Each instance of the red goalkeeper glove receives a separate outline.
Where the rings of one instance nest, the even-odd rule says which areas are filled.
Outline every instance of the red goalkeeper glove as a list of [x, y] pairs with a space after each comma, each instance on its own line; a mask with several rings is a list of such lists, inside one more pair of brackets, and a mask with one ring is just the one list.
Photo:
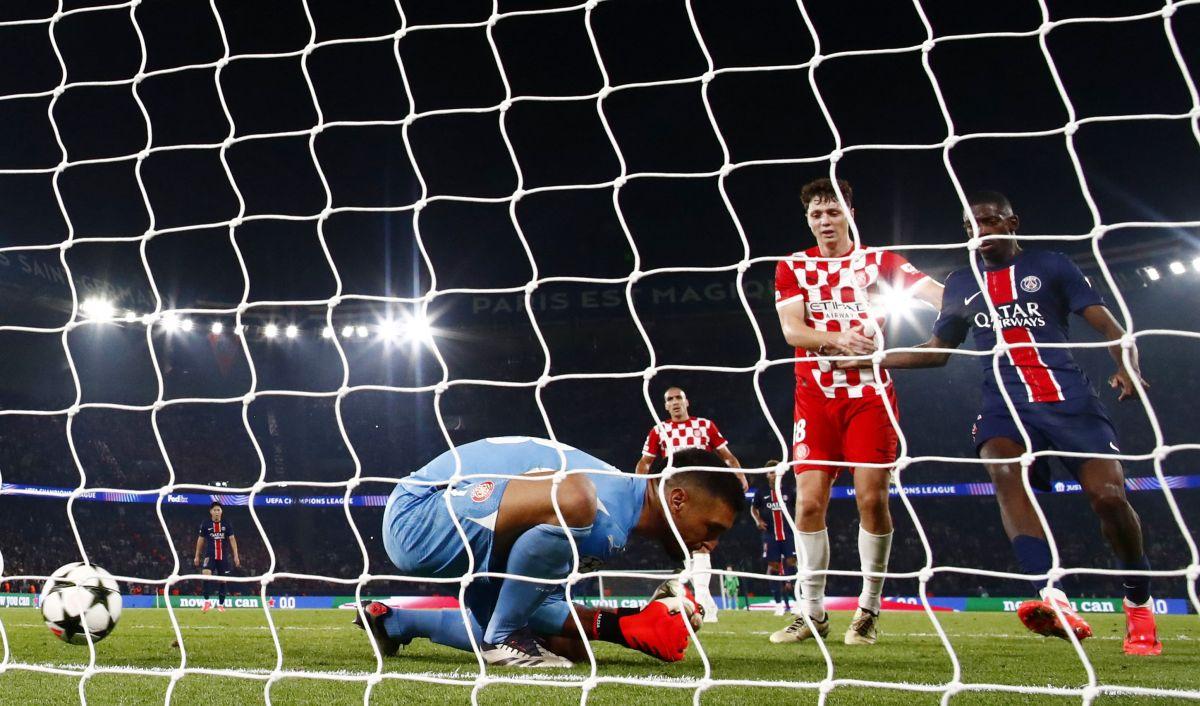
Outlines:
[[666, 662], [675, 662], [683, 659], [688, 645], [689, 633], [683, 620], [690, 619], [696, 627], [702, 619], [703, 611], [695, 602], [694, 597], [678, 581], [666, 583], [657, 590], [648, 605], [640, 611], [624, 615], [607, 612], [597, 612], [592, 634], [597, 638], [632, 648]]

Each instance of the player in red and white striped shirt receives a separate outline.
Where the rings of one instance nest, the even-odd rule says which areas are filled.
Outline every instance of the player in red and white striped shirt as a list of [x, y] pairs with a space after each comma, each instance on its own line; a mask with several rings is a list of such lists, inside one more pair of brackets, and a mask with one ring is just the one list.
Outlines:
[[[805, 570], [816, 571], [829, 569], [829, 548], [826, 515], [832, 485], [841, 467], [818, 463], [891, 464], [896, 459], [898, 410], [891, 381], [885, 371], [877, 381], [870, 369], [836, 369], [818, 356], [867, 355], [883, 347], [883, 331], [890, 303], [914, 297], [940, 309], [942, 286], [916, 269], [896, 252], [857, 246], [851, 237], [852, 191], [848, 182], [819, 179], [804, 185], [800, 195], [817, 245], [778, 263], [776, 271], [776, 305], [785, 340], [796, 348], [793, 463], [797, 476], [797, 537]], [[886, 572], [892, 537], [892, 521], [887, 503], [891, 468], [851, 466], [860, 518], [859, 549], [863, 572]], [[845, 636], [846, 644], [874, 644], [883, 579], [865, 577], [858, 610]], [[824, 605], [825, 574], [801, 581], [807, 614], [822, 637], [829, 631]], [[813, 636], [803, 616], [770, 637], [772, 642], [797, 642]]]
[[[690, 404], [685, 392], [680, 387], [671, 387], [664, 393], [664, 406], [670, 418], [655, 425], [649, 432], [636, 468], [636, 474], [647, 474], [655, 458], [690, 448], [698, 448], [715, 452], [730, 468], [741, 468], [740, 464], [714, 422], [706, 418], [689, 416]], [[717, 622], [717, 607], [711, 595], [710, 584], [711, 559], [707, 550], [698, 550], [693, 553], [693, 582], [696, 598], [704, 608], [706, 622]], [[744, 491], [749, 486], [744, 474], [739, 471], [738, 476]]]

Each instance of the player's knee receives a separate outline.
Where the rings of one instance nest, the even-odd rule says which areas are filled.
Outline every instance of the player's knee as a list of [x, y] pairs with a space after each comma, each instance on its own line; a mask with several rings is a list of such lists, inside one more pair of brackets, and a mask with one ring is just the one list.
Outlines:
[[882, 492], [873, 492], [856, 494], [857, 505], [861, 517], [874, 517], [888, 515], [888, 498], [886, 490]]
[[557, 498], [562, 517], [568, 527], [586, 527], [593, 524], [597, 511], [597, 498], [594, 484], [585, 476], [580, 474], [569, 475], [558, 487]]
[[798, 503], [798, 513], [802, 519], [813, 519], [824, 518], [825, 515], [826, 505], [820, 497], [813, 497], [807, 496], [802, 498]]
[[1089, 499], [1094, 512], [1101, 516], [1112, 516], [1123, 514], [1128, 506], [1128, 501], [1121, 487], [1107, 483], [1099, 489], [1089, 493]]
[[1022, 474], [1019, 466], [1008, 464], [987, 464], [986, 468], [993, 485], [999, 488], [1008, 488], [1023, 487], [1022, 480]]

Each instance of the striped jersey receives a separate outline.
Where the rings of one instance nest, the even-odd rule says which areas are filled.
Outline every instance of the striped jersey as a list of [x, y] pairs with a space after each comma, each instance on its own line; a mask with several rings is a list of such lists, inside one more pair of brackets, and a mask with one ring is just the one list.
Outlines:
[[682, 421], [667, 420], [654, 425], [648, 434], [642, 452], [644, 456], [657, 456], [693, 448], [715, 451], [728, 445], [715, 423], [708, 419], [700, 417], [690, 417]]
[[[889, 301], [904, 294], [929, 278], [896, 252], [871, 248], [854, 248], [835, 259], [822, 259], [818, 247], [814, 246], [779, 262], [776, 269], [775, 296], [777, 310], [799, 301], [805, 305], [805, 323], [817, 331], [836, 332], [863, 327], [869, 321], [878, 332], [884, 331]], [[828, 364], [809, 359], [818, 354], [797, 347], [795, 371], [798, 380], [812, 379], [827, 398], [857, 398], [876, 395], [874, 371], [870, 369], [835, 370]], [[880, 382], [886, 387], [892, 383], [885, 369]]]
[[205, 550], [208, 557], [217, 560], [221, 560], [226, 558], [228, 538], [235, 537], [235, 533], [226, 521], [214, 521], [210, 519], [203, 522], [200, 526], [198, 536], [205, 539]]
[[[1072, 261], [1061, 253], [1046, 251], [1021, 251], [1010, 262], [1000, 266], [980, 266], [989, 296], [997, 311], [1002, 339], [1008, 343], [1064, 343], [1068, 341], [1070, 313], [1080, 313], [1089, 306], [1103, 305], [1103, 300]], [[1006, 389], [1015, 404], [1085, 401], [1094, 395], [1090, 382], [1066, 348], [1011, 348], [1000, 357], [1000, 373]], [[947, 279], [942, 311], [933, 328], [934, 335], [952, 346], [959, 346], [970, 332], [978, 350], [990, 350], [997, 344], [991, 315], [974, 274], [969, 267], [952, 272]], [[997, 384], [991, 356], [979, 357], [984, 376], [984, 410], [1007, 409]]]
[[794, 509], [794, 498], [795, 482], [789, 483], [785, 476], [782, 486], [782, 495], [776, 490], [773, 482], [755, 487], [752, 503], [765, 523], [764, 539], [771, 539], [775, 541], [787, 541], [792, 539], [793, 535], [792, 527], [788, 524], [785, 514], [791, 514]]

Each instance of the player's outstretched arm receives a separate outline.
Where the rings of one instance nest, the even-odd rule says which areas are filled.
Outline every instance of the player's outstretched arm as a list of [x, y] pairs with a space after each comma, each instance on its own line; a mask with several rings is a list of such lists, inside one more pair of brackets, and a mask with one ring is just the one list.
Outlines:
[[[1137, 391], [1133, 381], [1136, 377], [1146, 389], [1150, 385], [1141, 377], [1137, 346], [1133, 345], [1129, 350], [1129, 366], [1126, 366], [1120, 345], [1112, 345], [1108, 349], [1117, 366], [1116, 372], [1107, 379], [1111, 388], [1120, 390], [1118, 400], [1122, 401], [1137, 396]], [[1125, 335], [1125, 331], [1105, 305], [1095, 304], [1082, 310], [1080, 314], [1090, 326], [1109, 341], [1118, 341]]]
[[944, 285], [930, 278], [926, 278], [913, 288], [913, 296], [919, 300], [931, 305], [934, 309], [941, 310], [943, 301]]
[[[921, 349], [943, 349], [941, 350], [919, 350], [887, 352], [883, 360], [880, 364], [880, 368], [895, 369], [930, 368], [945, 366], [951, 354], [948, 349], [953, 349], [958, 347], [933, 335], [929, 340], [914, 348]], [[838, 361], [837, 367], [842, 369], [853, 368], [872, 368], [872, 362], [869, 358], [856, 360]]]

